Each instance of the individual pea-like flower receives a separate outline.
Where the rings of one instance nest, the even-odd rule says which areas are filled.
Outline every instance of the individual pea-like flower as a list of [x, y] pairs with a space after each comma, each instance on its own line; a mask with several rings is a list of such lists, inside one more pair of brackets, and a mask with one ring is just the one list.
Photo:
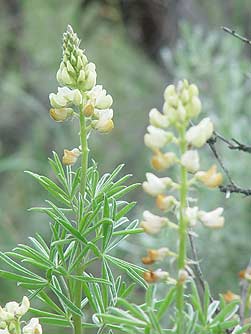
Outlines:
[[223, 177], [221, 173], [217, 173], [217, 167], [216, 165], [212, 165], [210, 169], [208, 171], [204, 172], [205, 171], [200, 171], [196, 173], [196, 178], [206, 186], [210, 188], [213, 188], [217, 187], [221, 185], [223, 181]]
[[212, 211], [208, 212], [203, 211], [199, 211], [198, 216], [199, 220], [203, 223], [203, 225], [209, 228], [215, 229], [222, 228], [224, 225], [224, 217], [222, 216], [223, 210], [224, 209], [220, 207]]
[[188, 143], [189, 144], [195, 147], [199, 148], [203, 146], [212, 135], [213, 133], [213, 124], [209, 118], [205, 118], [197, 125], [193, 126], [189, 128], [186, 134], [186, 139]]
[[25, 326], [24, 325], [22, 332], [23, 330], [23, 334], [42, 334], [42, 327], [40, 323], [39, 324], [39, 319], [37, 318], [32, 318], [29, 323]]
[[103, 89], [102, 85], [96, 85], [92, 90], [87, 93], [88, 99], [87, 104], [91, 104], [95, 107], [93, 108], [102, 109], [109, 109], [111, 106], [113, 102], [111, 95], [107, 94], [105, 89]]
[[185, 211], [185, 216], [188, 222], [189, 227], [193, 227], [196, 226], [198, 219], [199, 208], [197, 207], [187, 207]]
[[228, 290], [226, 293], [222, 294], [223, 298], [224, 299], [226, 303], [230, 303], [234, 301], [235, 300], [239, 300], [241, 299], [239, 295], [233, 293], [232, 291]]
[[166, 189], [167, 187], [171, 187], [173, 186], [173, 182], [169, 177], [165, 177], [161, 178], [158, 177], [152, 173], [146, 173], [146, 175], [147, 181], [144, 181], [142, 185], [144, 191], [152, 196], [156, 196], [163, 193]]
[[172, 152], [170, 152], [162, 153], [160, 150], [156, 150], [156, 151], [151, 160], [152, 167], [157, 170], [160, 171], [164, 170], [174, 165], [177, 160], [177, 159], [176, 155]]
[[104, 110], [95, 110], [95, 116], [99, 119], [97, 120], [93, 120], [92, 122], [92, 126], [98, 131], [102, 133], [109, 133], [114, 128], [114, 124], [112, 119], [113, 117], [113, 110], [111, 109], [106, 109]]
[[4, 308], [3, 309], [0, 305], [0, 320], [3, 321], [10, 321], [16, 318], [20, 318], [21, 317], [29, 310], [30, 304], [29, 299], [25, 296], [24, 296], [20, 305], [16, 302], [15, 301], [9, 302], [6, 304]]
[[186, 168], [188, 172], [194, 173], [197, 172], [200, 166], [199, 161], [199, 155], [197, 150], [187, 150], [181, 157], [181, 164]]
[[171, 251], [167, 248], [165, 247], [163, 247], [159, 249], [151, 249], [147, 251], [147, 256], [143, 257], [142, 259], [142, 263], [146, 265], [149, 265], [154, 263], [157, 262], [163, 261], [166, 257], [171, 256], [177, 256], [177, 254]]
[[169, 126], [169, 122], [167, 116], [159, 112], [156, 108], [151, 109], [151, 110], [149, 114], [149, 120], [151, 125], [155, 127], [163, 128], [167, 128]]
[[178, 202], [174, 196], [170, 195], [167, 196], [160, 194], [156, 197], [156, 206], [161, 210], [166, 212], [172, 210], [178, 203]]
[[251, 268], [247, 268], [239, 272], [239, 277], [242, 279], [244, 279], [250, 282], [251, 282]]
[[172, 278], [171, 278], [169, 273], [160, 269], [158, 269], [154, 271], [148, 271], [144, 272], [143, 276], [146, 281], [146, 282], [151, 283], [163, 282], [171, 284], [175, 284], [176, 282], [177, 281]]
[[72, 149], [74, 150], [69, 150], [65, 149], [64, 151], [64, 155], [63, 156], [62, 161], [64, 165], [71, 165], [75, 164], [78, 158], [81, 154], [80, 150], [77, 148]]
[[143, 214], [143, 221], [141, 221], [140, 226], [141, 227], [142, 227], [147, 234], [154, 235], [159, 233], [163, 227], [167, 225], [168, 221], [169, 220], [165, 217], [161, 217], [153, 214], [149, 211], [144, 211]]
[[151, 125], [147, 127], [148, 133], [145, 134], [144, 139], [145, 145], [153, 150], [155, 150], [159, 149], [163, 147], [172, 140], [173, 136], [174, 135], [169, 132], [166, 132], [165, 130], [158, 128], [155, 127]]
[[58, 87], [58, 92], [57, 94], [53, 93], [50, 94], [49, 97], [52, 107], [58, 109], [67, 107], [73, 105], [80, 106], [82, 102], [82, 96], [79, 90], [75, 89], [73, 90], [67, 87]]
[[57, 108], [51, 108], [49, 112], [52, 119], [56, 121], [57, 122], [62, 122], [74, 114], [72, 113], [74, 112], [72, 108], [61, 108], [55, 109]]

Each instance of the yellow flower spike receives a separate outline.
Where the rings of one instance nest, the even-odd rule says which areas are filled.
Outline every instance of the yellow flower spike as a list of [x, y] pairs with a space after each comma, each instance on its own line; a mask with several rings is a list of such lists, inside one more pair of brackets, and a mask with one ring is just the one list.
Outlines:
[[176, 155], [172, 152], [162, 153], [161, 151], [157, 150], [155, 155], [152, 157], [151, 162], [153, 168], [159, 171], [162, 171], [170, 167], [175, 164], [176, 160]]
[[51, 108], [49, 111], [51, 118], [57, 122], [62, 122], [64, 121], [74, 113], [72, 112], [74, 112], [72, 108], [58, 108], [60, 109], [55, 108]]
[[71, 165], [75, 164], [77, 160], [81, 153], [79, 150], [80, 149], [74, 148], [73, 150], [69, 150], [65, 149], [64, 151], [64, 155], [63, 156], [62, 161], [64, 165]]
[[197, 172], [195, 176], [196, 176], [197, 179], [205, 185], [210, 188], [213, 188], [217, 187], [221, 185], [223, 181], [223, 177], [221, 173], [217, 173], [217, 167], [216, 165], [212, 165], [210, 169], [207, 171], [206, 172], [202, 171]]

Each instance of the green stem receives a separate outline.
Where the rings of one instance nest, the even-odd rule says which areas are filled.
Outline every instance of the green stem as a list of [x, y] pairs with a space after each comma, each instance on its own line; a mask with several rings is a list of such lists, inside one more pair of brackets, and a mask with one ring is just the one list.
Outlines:
[[[86, 122], [84, 114], [80, 111], [80, 140], [82, 149], [81, 164], [80, 192], [83, 200], [85, 196], [86, 184], [88, 164], [88, 148], [87, 135]], [[74, 287], [73, 296], [75, 305], [81, 310], [82, 292], [82, 282], [77, 280], [76, 281]], [[81, 316], [73, 315], [74, 334], [83, 334], [83, 331], [81, 323]], [[82, 276], [83, 271], [82, 262], [80, 262], [76, 269], [76, 275]], [[81, 252], [81, 248], [78, 246], [77, 255]], [[80, 226], [77, 227], [80, 229]]]
[[[178, 264], [178, 271], [184, 270], [185, 266], [186, 258], [186, 250], [187, 228], [187, 221], [184, 215], [184, 213], [186, 206], [188, 186], [187, 179], [187, 171], [185, 167], [181, 166], [180, 169], [180, 209], [179, 232], [179, 241]], [[178, 281], [177, 286], [177, 308], [178, 312], [177, 325], [177, 334], [183, 334], [184, 318], [183, 320], [184, 306], [184, 284]], [[186, 150], [185, 130], [186, 128], [184, 125], [180, 130], [180, 150], [181, 156]]]
[[89, 151], [88, 148], [87, 135], [86, 122], [84, 114], [81, 111], [80, 114], [80, 138], [82, 150], [81, 169], [80, 191], [80, 192], [83, 198], [84, 199], [86, 184], [86, 180], [88, 164], [88, 155]]

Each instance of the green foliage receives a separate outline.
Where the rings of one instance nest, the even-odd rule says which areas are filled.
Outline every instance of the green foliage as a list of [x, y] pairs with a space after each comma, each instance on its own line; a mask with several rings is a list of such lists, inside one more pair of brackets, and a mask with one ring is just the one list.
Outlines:
[[[46, 200], [47, 207], [37, 207], [30, 210], [46, 213], [50, 220], [51, 239], [48, 243], [40, 234], [30, 238], [30, 245], [20, 244], [10, 252], [0, 253], [1, 262], [12, 270], [0, 270], [0, 277], [16, 281], [19, 286], [29, 290], [29, 296], [31, 300], [37, 296], [46, 310], [32, 309], [32, 313], [40, 317], [41, 323], [57, 326], [72, 327], [72, 315], [76, 314], [85, 317], [86, 321], [90, 321], [87, 312], [94, 313], [106, 312], [107, 308], [115, 305], [120, 297], [125, 297], [133, 290], [133, 285], [128, 285], [121, 276], [117, 276], [113, 268], [118, 268], [129, 275], [136, 282], [147, 288], [146, 284], [141, 277], [143, 269], [111, 255], [111, 250], [131, 234], [141, 233], [143, 229], [137, 228], [137, 220], [130, 221], [125, 215], [133, 208], [135, 202], [129, 203], [122, 198], [138, 186], [138, 184], [124, 185], [131, 175], [127, 175], [117, 178], [124, 165], [118, 166], [113, 172], [100, 176], [95, 162], [87, 171], [87, 179], [86, 194], [84, 199], [78, 192], [80, 181], [80, 168], [73, 172], [70, 167], [64, 168], [55, 152], [49, 162], [56, 176], [52, 179], [28, 171], [48, 192], [55, 202]], [[72, 300], [75, 282], [80, 280], [85, 296], [81, 303], [81, 308], [77, 307]], [[83, 327], [89, 328], [102, 326], [102, 323], [83, 322]], [[93, 272], [93, 263], [97, 263], [100, 268], [99, 274]], [[81, 274], [77, 273], [75, 269], [81, 265]], [[81, 222], [78, 227], [76, 221]]]

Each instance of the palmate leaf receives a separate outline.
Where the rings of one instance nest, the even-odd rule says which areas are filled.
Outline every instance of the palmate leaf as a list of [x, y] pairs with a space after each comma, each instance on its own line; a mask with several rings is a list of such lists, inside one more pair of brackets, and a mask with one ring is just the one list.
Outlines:
[[53, 313], [47, 312], [40, 310], [32, 308], [30, 308], [29, 311], [30, 312], [36, 317], [39, 317], [40, 322], [43, 324], [48, 324], [56, 326], [71, 327], [72, 325], [70, 321], [63, 316], [58, 315]]
[[125, 261], [106, 254], [105, 256], [106, 260], [110, 262], [124, 271], [135, 281], [145, 288], [145, 290], [148, 286], [142, 275], [145, 270], [145, 269]]

